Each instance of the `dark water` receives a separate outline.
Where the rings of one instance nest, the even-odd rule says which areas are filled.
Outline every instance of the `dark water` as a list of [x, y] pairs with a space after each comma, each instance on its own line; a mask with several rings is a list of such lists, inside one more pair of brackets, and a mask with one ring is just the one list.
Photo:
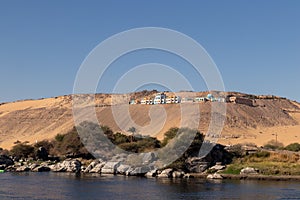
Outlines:
[[280, 181], [276, 182], [268, 181], [230, 181], [226, 180], [218, 181], [208, 181], [200, 179], [150, 179], [135, 177], [111, 176], [88, 175], [77, 177], [73, 174], [59, 173], [4, 173], [0, 175], [0, 200], [11, 199], [56, 199], [60, 200], [65, 199], [133, 199], [137, 200], [142, 199], [160, 199], [164, 200], [189, 199], [253, 199], [257, 200], [264, 199], [300, 199], [300, 182], [294, 182]]

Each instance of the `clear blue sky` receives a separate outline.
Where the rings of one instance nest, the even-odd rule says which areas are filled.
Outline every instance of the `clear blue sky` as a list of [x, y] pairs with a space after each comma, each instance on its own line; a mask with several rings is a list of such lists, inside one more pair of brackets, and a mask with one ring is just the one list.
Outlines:
[[[139, 0], [117, 1], [62, 1], [58, 0], [40, 1], [26, 1], [0, 0], [0, 7], [0, 102], [12, 101], [22, 99], [49, 97], [72, 93], [74, 80], [78, 69], [84, 59], [91, 50], [102, 41], [112, 35], [128, 29], [149, 26], [165, 27], [179, 31], [193, 38], [203, 46], [211, 56], [217, 65], [222, 75], [227, 91], [238, 91], [257, 94], [272, 94], [287, 97], [300, 102], [300, 94], [299, 90], [300, 80], [300, 1], [294, 0], [259, 0], [197, 1], [165, 1], [159, 0], [143, 1]], [[153, 51], [150, 57], [145, 56], [146, 51], [136, 55], [140, 63], [147, 63], [158, 53]], [[118, 67], [111, 74], [111, 80], [117, 79]], [[168, 60], [168, 55], [162, 60]], [[206, 90], [200, 87], [196, 90]], [[110, 91], [109, 85], [106, 91]], [[184, 66], [181, 71], [185, 71]], [[131, 62], [127, 61], [127, 65]]]

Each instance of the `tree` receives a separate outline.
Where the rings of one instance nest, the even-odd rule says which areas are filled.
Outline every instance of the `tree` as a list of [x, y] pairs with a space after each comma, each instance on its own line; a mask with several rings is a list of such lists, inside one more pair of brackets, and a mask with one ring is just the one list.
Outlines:
[[269, 140], [271, 141], [267, 142], [268, 143], [264, 145], [264, 148], [274, 150], [283, 148], [283, 143], [279, 142], [276, 140]]
[[289, 144], [289, 145], [285, 147], [286, 150], [293, 151], [297, 152], [300, 151], [300, 144], [298, 143], [291, 143], [293, 144]]
[[16, 144], [15, 147], [14, 145], [10, 152], [12, 156], [16, 157], [18, 159], [25, 158], [29, 158], [27, 157], [33, 156], [34, 152], [34, 147], [30, 145], [21, 143], [20, 144]]
[[128, 129], [129, 130], [127, 131], [132, 133], [131, 138], [131, 142], [133, 142], [134, 135], [136, 132], [137, 131], [135, 127], [131, 127]]

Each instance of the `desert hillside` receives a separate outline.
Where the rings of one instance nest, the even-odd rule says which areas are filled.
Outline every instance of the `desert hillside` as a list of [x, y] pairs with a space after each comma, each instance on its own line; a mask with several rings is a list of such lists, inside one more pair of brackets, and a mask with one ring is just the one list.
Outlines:
[[[276, 138], [285, 145], [294, 142], [300, 142], [300, 104], [296, 102], [283, 98], [271, 96], [255, 96], [239, 93], [222, 93], [217, 95], [251, 98], [258, 98], [255, 100], [256, 106], [251, 106], [241, 103], [226, 103], [227, 116], [220, 116], [226, 119], [223, 131], [219, 141], [224, 144], [231, 144], [249, 142], [259, 145], [263, 145], [270, 140]], [[22, 142], [27, 141], [31, 143], [46, 139], [53, 139], [58, 133], [62, 134], [72, 129], [74, 125], [72, 110], [72, 95], [36, 100], [27, 100], [0, 104], [0, 147], [5, 148], [11, 148], [17, 140]], [[181, 104], [144, 105], [140, 104], [130, 105], [127, 104], [129, 108], [130, 117], [136, 123], [138, 127], [151, 127], [152, 133], [145, 129], [141, 130], [137, 129], [137, 133], [155, 136], [162, 140], [164, 132], [172, 127], [178, 127], [182, 121], [181, 116]], [[127, 129], [120, 129], [120, 125], [123, 127], [131, 127], [130, 121], [126, 115], [118, 115], [118, 123], [114, 120], [112, 109], [117, 110], [122, 103], [122, 99], [140, 99], [154, 95], [157, 91], [145, 91], [124, 95], [96, 94], [95, 107], [99, 122], [103, 125], [108, 125], [114, 132], [119, 131], [125, 133]], [[195, 106], [200, 108], [200, 122], [198, 127], [201, 132], [206, 133], [210, 121], [211, 113], [211, 105], [215, 102], [195, 102], [186, 104], [185, 106], [191, 116], [197, 114]], [[200, 92], [196, 93], [188, 92], [182, 92], [177, 94], [181, 96], [206, 96], [209, 92]]]

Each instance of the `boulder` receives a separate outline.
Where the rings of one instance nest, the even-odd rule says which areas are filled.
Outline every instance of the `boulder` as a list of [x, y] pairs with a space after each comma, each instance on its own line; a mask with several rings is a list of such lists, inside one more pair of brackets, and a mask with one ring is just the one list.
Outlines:
[[57, 165], [48, 166], [50, 167], [52, 171], [57, 172], [80, 172], [81, 168], [81, 162], [77, 160], [68, 159], [64, 161], [56, 164]]
[[174, 171], [172, 174], [172, 178], [182, 178], [184, 176], [184, 172]]
[[250, 167], [245, 167], [247, 168], [243, 168], [240, 173], [241, 175], [254, 174], [258, 174], [258, 170], [254, 168]]
[[153, 170], [153, 168], [149, 166], [144, 166], [140, 167], [136, 167], [131, 171], [128, 173], [128, 175], [133, 176], [143, 176], [148, 172], [152, 170]]
[[4, 165], [6, 167], [14, 164], [14, 161], [12, 159], [5, 155], [0, 155], [0, 165]]
[[126, 175], [126, 173], [131, 167], [129, 165], [121, 164], [117, 169], [117, 173], [124, 175]]
[[110, 161], [115, 162], [124, 162], [126, 160], [127, 156], [127, 154], [123, 153], [119, 154], [118, 154], [114, 156], [110, 159]]
[[128, 176], [132, 175], [132, 173], [134, 170], [134, 168], [130, 166], [130, 167], [125, 173], [126, 176]]
[[16, 172], [23, 172], [30, 171], [30, 168], [28, 166], [24, 165], [25, 166], [21, 166], [16, 168]]
[[213, 174], [209, 174], [207, 177], [207, 179], [223, 179], [223, 177], [219, 174], [215, 173]]
[[142, 160], [142, 164], [145, 165], [149, 164], [155, 161], [156, 159], [157, 161], [157, 157], [156, 154], [152, 152], [147, 152], [149, 153], [144, 153]]
[[43, 147], [39, 147], [36, 153], [37, 159], [46, 160], [48, 160], [48, 154], [47, 150]]
[[89, 172], [92, 173], [101, 173], [101, 171], [103, 167], [105, 164], [105, 162], [101, 162], [97, 164], [96, 165], [96, 166], [92, 168]]
[[187, 167], [189, 171], [195, 173], [199, 173], [203, 172], [207, 169], [208, 169], [210, 164], [209, 162], [205, 162], [203, 157], [191, 157], [186, 160]]
[[101, 170], [101, 173], [106, 174], [116, 174], [117, 169], [120, 165], [120, 162], [119, 162], [110, 161], [106, 163]]
[[152, 170], [146, 173], [145, 176], [149, 178], [152, 177], [156, 177], [157, 175], [157, 169], [153, 169], [155, 170]]
[[222, 170], [226, 168], [226, 166], [222, 165], [216, 165], [208, 169], [216, 171]]
[[194, 176], [188, 173], [184, 175], [183, 178], [194, 178]]
[[34, 172], [49, 172], [50, 170], [50, 168], [46, 166], [38, 166], [35, 168], [31, 170]]
[[84, 173], [89, 173], [96, 165], [100, 163], [100, 160], [95, 160], [93, 161], [84, 169], [83, 170]]
[[158, 173], [158, 177], [161, 178], [170, 178], [172, 175], [173, 169], [169, 168], [164, 170], [159, 174]]

